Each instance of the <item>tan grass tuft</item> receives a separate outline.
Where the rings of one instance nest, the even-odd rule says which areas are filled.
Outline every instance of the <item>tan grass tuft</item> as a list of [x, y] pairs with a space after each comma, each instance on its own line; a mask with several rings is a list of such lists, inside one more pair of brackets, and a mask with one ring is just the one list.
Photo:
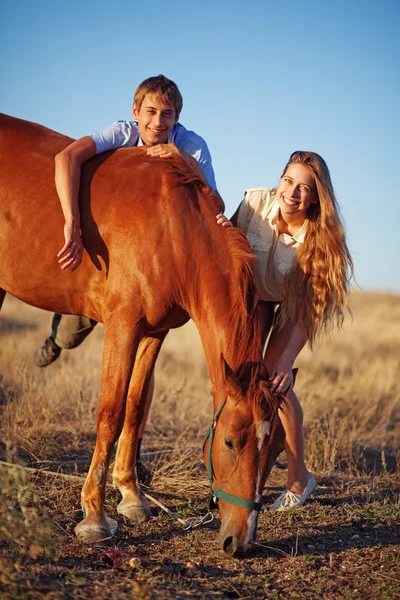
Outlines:
[[[0, 464], [0, 530], [2, 537], [18, 547], [21, 553], [26, 555], [33, 559], [37, 559], [41, 555], [52, 555], [61, 539], [39, 497], [31, 483], [27, 472], [16, 463], [14, 468]], [[17, 461], [15, 449], [8, 442], [7, 447], [7, 453], [8, 463]]]

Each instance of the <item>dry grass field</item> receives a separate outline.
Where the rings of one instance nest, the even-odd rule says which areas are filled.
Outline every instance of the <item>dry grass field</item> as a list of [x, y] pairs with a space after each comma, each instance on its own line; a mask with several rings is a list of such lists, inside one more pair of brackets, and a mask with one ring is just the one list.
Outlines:
[[[265, 510], [259, 517], [258, 544], [246, 559], [234, 559], [222, 554], [217, 544], [218, 520], [188, 531], [154, 504], [152, 521], [132, 527], [119, 516], [119, 528], [112, 548], [83, 546], [74, 538], [73, 528], [80, 519], [80, 491], [93, 451], [103, 332], [100, 325], [78, 349], [63, 352], [59, 360], [43, 370], [34, 366], [33, 353], [49, 331], [51, 316], [7, 296], [0, 317], [0, 599], [101, 599], [260, 598], [400, 598], [400, 514], [399, 485], [400, 411], [400, 295], [356, 293], [352, 296], [353, 320], [346, 319], [344, 330], [319, 346], [312, 354], [305, 348], [297, 362], [299, 369], [296, 389], [304, 407], [307, 463], [320, 484], [308, 504], [301, 510], [276, 515]], [[207, 368], [196, 329], [191, 323], [169, 334], [156, 367], [156, 393], [142, 450], [145, 463], [155, 472], [148, 492], [183, 518], [205, 515], [208, 483], [201, 456], [202, 439], [213, 412]], [[264, 492], [265, 509], [284, 486], [286, 472], [274, 467]], [[115, 516], [118, 494], [110, 487], [106, 503], [108, 512]], [[5, 461], [16, 463], [15, 469], [4, 465]]]

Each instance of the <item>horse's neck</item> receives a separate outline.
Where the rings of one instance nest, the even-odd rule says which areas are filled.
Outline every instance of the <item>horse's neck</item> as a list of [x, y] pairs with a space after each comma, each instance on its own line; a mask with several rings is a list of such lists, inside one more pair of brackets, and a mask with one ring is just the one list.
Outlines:
[[224, 380], [224, 372], [222, 368], [222, 357], [233, 371], [237, 372], [244, 364], [261, 361], [261, 349], [254, 342], [254, 325], [249, 318], [238, 331], [237, 315], [232, 309], [232, 303], [228, 292], [223, 302], [221, 295], [218, 302], [207, 303], [207, 310], [198, 312], [193, 318], [197, 327], [202, 341], [211, 380], [214, 391], [222, 387]]
[[261, 361], [261, 347], [256, 317], [248, 315], [251, 305], [252, 283], [248, 257], [250, 251], [240, 238], [233, 237], [228, 241], [223, 235], [223, 230], [215, 232], [210, 224], [205, 235], [200, 235], [203, 227], [201, 223], [197, 229], [196, 250], [189, 261], [190, 269], [184, 269], [180, 287], [182, 305], [196, 324], [202, 341], [213, 387], [218, 386], [224, 378], [221, 372], [221, 354], [232, 370], [237, 373], [246, 364]]

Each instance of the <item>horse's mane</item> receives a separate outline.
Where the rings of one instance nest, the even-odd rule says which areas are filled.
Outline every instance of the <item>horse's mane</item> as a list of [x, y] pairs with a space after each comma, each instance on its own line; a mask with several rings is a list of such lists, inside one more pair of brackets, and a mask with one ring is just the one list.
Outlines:
[[[241, 382], [247, 382], [248, 388], [248, 397], [255, 420], [270, 419], [271, 438], [276, 427], [278, 403], [276, 396], [269, 389], [267, 370], [262, 360], [261, 335], [260, 321], [257, 315], [257, 304], [258, 300], [255, 288], [253, 267], [255, 256], [244, 233], [238, 228], [223, 228], [219, 226], [225, 238], [226, 246], [231, 263], [229, 266], [231, 278], [231, 295], [233, 301], [229, 317], [232, 334], [231, 339], [234, 346], [229, 351], [231, 362], [230, 366]], [[197, 189], [202, 212], [211, 214], [211, 223], [215, 224], [215, 216], [224, 210], [219, 194], [209, 187], [201, 172], [195, 171], [191, 163], [181, 160], [174, 164], [176, 185], [192, 185]]]
[[254, 361], [261, 353], [260, 345], [261, 333], [258, 319], [256, 315], [258, 301], [255, 289], [253, 268], [254, 254], [244, 233], [239, 228], [222, 228], [222, 226], [216, 225], [215, 216], [223, 210], [222, 200], [217, 192], [208, 186], [201, 172], [195, 172], [194, 165], [183, 160], [175, 162], [176, 185], [193, 185], [197, 191], [202, 213], [210, 217], [210, 226], [220, 228], [220, 238], [225, 237], [225, 253], [231, 258], [229, 268], [231, 279], [230, 285], [231, 289], [232, 305], [229, 317], [231, 324], [232, 336], [235, 346], [233, 354], [235, 363], [230, 365], [233, 371], [245, 377], [251, 373], [244, 373], [250, 355]]

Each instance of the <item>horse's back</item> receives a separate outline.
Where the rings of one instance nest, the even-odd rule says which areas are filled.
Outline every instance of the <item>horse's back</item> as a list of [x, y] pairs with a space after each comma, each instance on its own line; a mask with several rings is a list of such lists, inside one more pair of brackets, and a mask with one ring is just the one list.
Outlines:
[[[181, 158], [163, 159], [147, 156], [146, 147], [125, 148], [95, 156], [82, 166], [82, 175], [80, 197], [82, 208], [90, 206], [90, 211], [96, 212], [101, 222], [103, 212], [110, 212], [107, 219], [120, 212], [124, 219], [134, 203], [134, 213], [143, 211], [143, 218], [147, 224], [153, 211], [163, 213], [170, 212], [179, 214], [188, 196], [195, 197], [193, 183], [198, 177], [185, 163]], [[50, 204], [56, 206], [57, 212], [61, 213], [59, 200], [55, 190], [54, 175], [54, 159], [57, 154], [74, 140], [38, 124], [8, 116], [0, 113], [0, 209], [12, 201], [13, 206], [20, 206], [26, 215], [35, 213], [39, 221], [41, 212]], [[170, 205], [175, 207], [175, 211], [170, 211]]]
[[181, 269], [180, 264], [186, 260], [189, 235], [202, 226], [195, 173], [186, 168], [181, 159], [161, 159], [147, 156], [145, 148], [127, 148], [94, 157], [83, 166], [80, 198], [82, 231], [85, 250], [83, 262], [77, 271], [61, 273], [56, 256], [63, 243], [63, 216], [54, 181], [54, 156], [72, 140], [37, 124], [0, 115], [0, 247], [2, 262], [0, 269], [0, 286], [29, 303], [59, 312], [75, 312], [81, 314], [84, 303], [87, 315], [98, 319], [100, 314], [88, 313], [84, 298], [95, 297], [97, 305], [108, 286], [136, 289], [136, 297], [148, 295], [150, 289], [159, 289], [166, 298]]
[[0, 113], [0, 152], [1, 162], [7, 164], [12, 157], [16, 157], [20, 154], [30, 151], [38, 153], [44, 157], [52, 157], [73, 141], [73, 139], [52, 130], [36, 123], [10, 116]]
[[62, 229], [63, 220], [54, 180], [54, 156], [74, 140], [35, 123], [0, 114], [0, 226], [2, 243], [10, 235], [12, 239], [18, 233], [21, 245], [35, 231], [40, 236], [44, 233], [40, 230], [46, 223], [49, 228], [53, 222]]

